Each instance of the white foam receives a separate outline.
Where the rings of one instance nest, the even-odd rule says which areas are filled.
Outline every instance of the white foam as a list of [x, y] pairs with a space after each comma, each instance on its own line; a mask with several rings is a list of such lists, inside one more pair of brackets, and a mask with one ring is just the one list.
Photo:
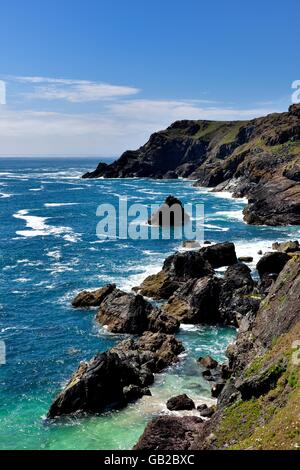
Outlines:
[[8, 193], [0, 192], [0, 198], [9, 198], [13, 196], [13, 194]]
[[33, 188], [29, 189], [29, 191], [36, 192], [42, 191], [44, 188], [44, 186], [39, 187], [41, 188]]
[[162, 268], [162, 263], [157, 264], [146, 267], [141, 267], [141, 272], [136, 274], [131, 275], [125, 278], [120, 284], [120, 289], [125, 290], [123, 291], [129, 292], [131, 291], [133, 287], [139, 286], [144, 280], [147, 277], [151, 275], [157, 274]]
[[80, 203], [45, 203], [44, 206], [50, 208], [48, 207], [53, 207], [70, 206], [77, 205]]
[[78, 236], [74, 234], [72, 228], [62, 226], [58, 227], [47, 225], [46, 221], [50, 218], [46, 217], [36, 216], [29, 215], [29, 210], [23, 209], [12, 215], [14, 216], [12, 217], [26, 221], [26, 227], [31, 230], [20, 230], [16, 231], [16, 234], [25, 237], [47, 236], [54, 235], [52, 236], [64, 235], [64, 237], [69, 237], [67, 241], [75, 242], [78, 240]]
[[215, 216], [220, 217], [231, 220], [239, 220], [244, 222], [244, 219], [243, 210], [234, 210], [230, 211], [219, 211], [213, 214]]

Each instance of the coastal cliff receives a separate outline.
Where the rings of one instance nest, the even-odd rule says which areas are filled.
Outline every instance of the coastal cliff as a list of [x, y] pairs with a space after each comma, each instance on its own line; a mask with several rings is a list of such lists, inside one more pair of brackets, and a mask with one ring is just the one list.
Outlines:
[[100, 163], [96, 170], [85, 174], [82, 178], [112, 178], [141, 177], [175, 179], [181, 177], [197, 180], [194, 185], [232, 191], [235, 197], [248, 197], [248, 204], [244, 211], [244, 220], [250, 224], [265, 225], [300, 225], [300, 105], [292, 105], [287, 112], [271, 114], [267, 116], [247, 121], [225, 121], [189, 120], [177, 121], [165, 130], [153, 134], [145, 145], [134, 151], [127, 151], [116, 161], [111, 164]]
[[180, 444], [184, 450], [239, 449], [255, 450], [264, 449], [298, 449], [300, 445], [299, 441], [300, 429], [300, 394], [299, 390], [300, 376], [300, 255], [295, 253], [284, 266], [277, 279], [270, 288], [268, 294], [261, 302], [257, 314], [246, 315], [240, 322], [238, 336], [236, 342], [228, 347], [229, 369], [231, 375], [218, 398], [217, 408], [211, 412], [212, 418], [206, 421], [197, 421], [192, 427], [185, 417], [159, 417], [149, 423], [135, 448], [140, 449], [154, 449], [158, 441], [161, 448], [167, 450], [176, 449], [177, 443], [174, 439], [175, 429], [186, 429]]

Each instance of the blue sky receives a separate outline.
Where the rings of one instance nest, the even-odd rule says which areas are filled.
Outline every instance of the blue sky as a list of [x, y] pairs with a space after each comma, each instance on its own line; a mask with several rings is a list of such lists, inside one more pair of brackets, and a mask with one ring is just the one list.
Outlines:
[[0, 78], [6, 82], [7, 105], [0, 105], [0, 154], [37, 155], [85, 155], [114, 156], [129, 148], [136, 148], [146, 140], [151, 132], [163, 128], [176, 119], [244, 119], [287, 109], [291, 101], [291, 83], [300, 78], [299, 61], [299, 30], [300, 4], [297, 0], [240, 2], [232, 0], [201, 1], [197, 0], [105, 0], [11, 0], [1, 3], [0, 54]]

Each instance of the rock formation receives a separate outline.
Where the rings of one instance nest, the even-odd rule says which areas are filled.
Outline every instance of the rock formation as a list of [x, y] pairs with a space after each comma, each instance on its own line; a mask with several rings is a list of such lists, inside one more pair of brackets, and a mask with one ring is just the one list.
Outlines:
[[197, 180], [196, 185], [231, 191], [238, 197], [248, 197], [249, 203], [244, 212], [245, 220], [251, 224], [282, 225], [300, 223], [300, 104], [290, 106], [288, 112], [271, 114], [267, 116], [247, 121], [177, 121], [165, 130], [153, 134], [147, 143], [138, 150], [125, 152], [118, 160], [109, 165], [100, 163], [95, 171], [85, 174], [83, 178], [112, 177], [129, 177], [174, 178], [178, 176]]

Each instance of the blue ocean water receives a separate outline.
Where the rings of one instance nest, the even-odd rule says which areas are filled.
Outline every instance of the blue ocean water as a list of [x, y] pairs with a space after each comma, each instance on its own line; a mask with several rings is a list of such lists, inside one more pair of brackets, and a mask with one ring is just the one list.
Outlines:
[[280, 227], [276, 228], [247, 226], [242, 220], [242, 210], [246, 201], [232, 199], [229, 194], [213, 194], [205, 189], [195, 188], [187, 181], [168, 181], [143, 179], [105, 180], [82, 180], [79, 175], [95, 167], [97, 161], [90, 159], [0, 159], [1, 256], [0, 340], [5, 342], [8, 362], [0, 367], [0, 449], [130, 449], [143, 430], [145, 423], [153, 416], [165, 411], [165, 401], [173, 395], [184, 391], [201, 403], [210, 401], [208, 384], [203, 381], [194, 359], [201, 355], [210, 354], [220, 360], [225, 360], [224, 352], [228, 343], [234, 339], [236, 332], [230, 328], [185, 326], [178, 334], [187, 349], [180, 363], [158, 376], [150, 397], [146, 397], [123, 410], [96, 417], [67, 419], [51, 425], [44, 419], [51, 401], [82, 360], [90, 359], [96, 352], [106, 350], [122, 338], [107, 333], [94, 322], [94, 311], [75, 311], [69, 303], [79, 290], [96, 288], [113, 281], [121, 288], [129, 290], [149, 274], [159, 271], [165, 257], [179, 248], [179, 242], [174, 240], [99, 240], [96, 235], [96, 227], [99, 220], [96, 216], [97, 206], [103, 202], [117, 204], [119, 196], [128, 196], [129, 202], [160, 203], [170, 194], [174, 194], [184, 202], [203, 203], [205, 207], [204, 238], [215, 242], [231, 240], [236, 243], [238, 255], [254, 255], [253, 269], [260, 249], [267, 250], [273, 241], [299, 237], [300, 227]]

